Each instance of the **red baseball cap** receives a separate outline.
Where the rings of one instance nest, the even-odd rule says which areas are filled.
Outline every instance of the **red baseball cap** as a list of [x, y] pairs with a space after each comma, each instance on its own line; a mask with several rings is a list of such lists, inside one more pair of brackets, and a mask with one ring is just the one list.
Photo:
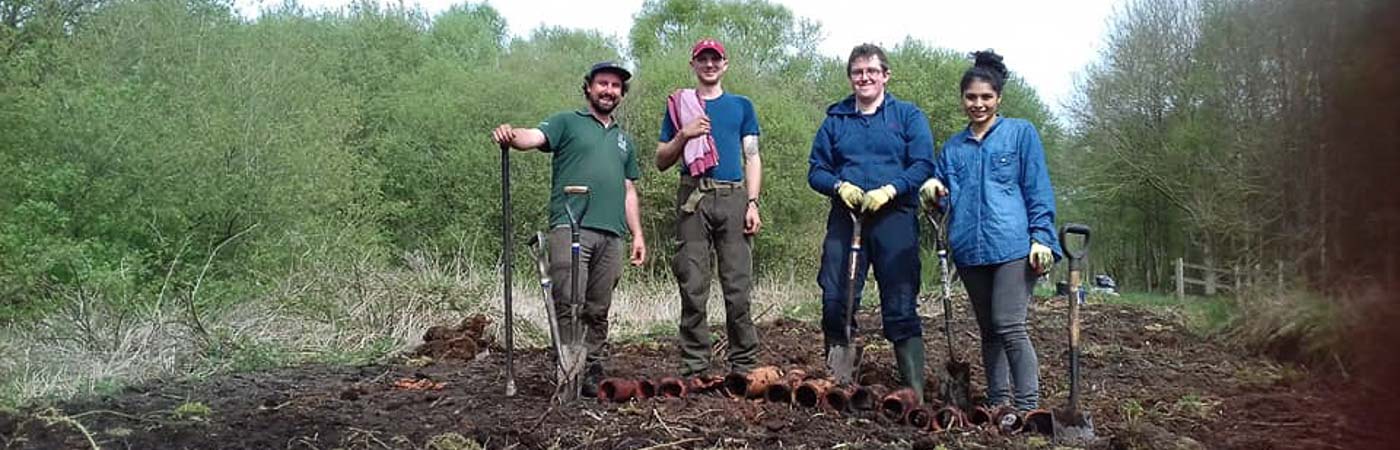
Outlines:
[[723, 44], [716, 40], [709, 38], [705, 38], [696, 42], [692, 48], [692, 59], [699, 55], [702, 52], [706, 50], [711, 50], [716, 52], [722, 58], [727, 59], [727, 55]]

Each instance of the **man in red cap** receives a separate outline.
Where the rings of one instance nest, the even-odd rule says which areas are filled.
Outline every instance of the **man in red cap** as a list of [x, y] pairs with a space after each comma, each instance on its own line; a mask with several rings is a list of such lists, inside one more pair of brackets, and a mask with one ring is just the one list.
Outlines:
[[728, 66], [727, 53], [722, 43], [709, 38], [700, 40], [692, 47], [690, 64], [697, 81], [695, 88], [679, 90], [668, 99], [668, 107], [662, 119], [656, 162], [662, 172], [679, 162], [680, 181], [677, 194], [676, 239], [679, 245], [671, 265], [679, 286], [682, 307], [679, 328], [682, 374], [692, 376], [705, 372], [710, 366], [711, 341], [707, 323], [707, 300], [712, 277], [712, 264], [717, 263], [726, 311], [729, 371], [745, 373], [757, 364], [758, 340], [750, 312], [750, 293], [752, 285], [752, 236], [760, 230], [759, 199], [762, 169], [758, 146], [759, 126], [752, 102], [747, 97], [724, 92], [722, 80]]

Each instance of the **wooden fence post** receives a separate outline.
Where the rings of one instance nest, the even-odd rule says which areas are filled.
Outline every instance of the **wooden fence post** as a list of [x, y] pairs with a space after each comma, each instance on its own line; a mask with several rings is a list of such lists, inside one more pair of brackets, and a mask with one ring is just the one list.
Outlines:
[[1205, 270], [1202, 270], [1204, 281], [1205, 296], [1214, 296], [1217, 292], [1217, 275], [1214, 268], [1207, 265]]
[[1184, 265], [1184, 259], [1179, 257], [1175, 262], [1175, 268], [1176, 298], [1179, 300], [1184, 300], [1185, 294]]

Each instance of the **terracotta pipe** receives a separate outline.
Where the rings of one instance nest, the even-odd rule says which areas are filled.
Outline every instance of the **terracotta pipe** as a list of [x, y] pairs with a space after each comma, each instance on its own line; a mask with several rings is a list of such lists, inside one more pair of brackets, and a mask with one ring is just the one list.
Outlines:
[[779, 403], [789, 403], [793, 401], [794, 392], [806, 377], [805, 371], [798, 369], [794, 369], [787, 372], [781, 381], [770, 386], [765, 393], [765, 398], [768, 402]]
[[852, 410], [850, 398], [856, 389], [858, 389], [858, 385], [854, 386], [842, 387], [834, 387], [827, 390], [823, 397], [823, 401], [827, 407], [838, 412], [848, 412]]
[[992, 423], [993, 411], [983, 406], [977, 406], [972, 411], [967, 421], [973, 426], [987, 426]]
[[925, 429], [933, 431], [940, 431], [941, 429], [935, 419], [935, 415], [933, 410], [925, 406], [917, 406], [907, 412], [907, 417], [908, 423], [918, 429]]
[[1054, 420], [1050, 411], [1042, 409], [1037, 409], [1028, 412], [1024, 415], [1021, 430], [1023, 432], [1034, 433], [1048, 436], [1053, 434], [1054, 426]]
[[799, 405], [806, 407], [818, 407], [822, 406], [826, 392], [834, 388], [834, 382], [828, 379], [811, 379], [799, 385], [795, 392], [794, 398]]
[[912, 388], [905, 387], [892, 392], [884, 397], [881, 402], [881, 415], [894, 422], [899, 423], [908, 423], [908, 414], [919, 406], [919, 400]]
[[724, 386], [729, 395], [741, 398], [762, 398], [769, 387], [774, 384], [780, 382], [781, 378], [779, 368], [772, 366], [764, 366], [752, 370], [747, 373], [731, 373], [724, 380]]
[[656, 383], [649, 379], [641, 379], [637, 381], [637, 393], [636, 398], [641, 399], [646, 399], [654, 397], [657, 395], [657, 388]]
[[966, 427], [967, 418], [961, 410], [951, 404], [939, 409], [934, 413], [933, 426], [934, 431], [950, 430], [963, 428]]
[[687, 392], [687, 387], [685, 381], [680, 378], [672, 376], [662, 377], [657, 383], [656, 392], [658, 397], [665, 398], [681, 398], [685, 396]]
[[639, 389], [637, 381], [618, 378], [609, 378], [604, 380], [599, 384], [598, 391], [598, 398], [600, 402], [610, 401], [619, 403], [628, 401], [635, 397]]
[[888, 388], [883, 385], [876, 384], [867, 386], [857, 386], [850, 396], [850, 407], [854, 410], [868, 411], [876, 409], [879, 405], [879, 400], [889, 393]]
[[723, 389], [726, 377], [720, 376], [708, 376], [702, 375], [690, 378], [687, 382], [687, 394], [709, 392], [716, 389]]
[[1022, 418], [1015, 409], [1009, 406], [1003, 406], [994, 410], [992, 427], [993, 426], [1004, 434], [1014, 434], [1020, 431], [1024, 423]]

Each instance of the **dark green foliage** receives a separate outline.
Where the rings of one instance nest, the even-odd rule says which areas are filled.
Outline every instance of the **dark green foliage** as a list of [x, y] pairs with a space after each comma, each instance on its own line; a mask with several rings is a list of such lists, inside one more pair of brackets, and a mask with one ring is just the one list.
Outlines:
[[[817, 55], [820, 27], [779, 6], [760, 1], [673, 0], [648, 2], [635, 17], [627, 48], [592, 31], [544, 28], [513, 40], [501, 15], [487, 5], [457, 5], [435, 16], [361, 1], [340, 12], [311, 12], [291, 3], [265, 12], [254, 20], [243, 19], [218, 0], [56, 0], [7, 2], [0, 10], [0, 246], [0, 321], [23, 319], [60, 307], [61, 299], [82, 298], [145, 309], [178, 302], [217, 309], [267, 293], [310, 268], [394, 266], [412, 252], [497, 264], [500, 242], [499, 149], [489, 141], [489, 130], [501, 122], [530, 127], [554, 111], [583, 108], [582, 75], [589, 63], [605, 59], [626, 61], [638, 75], [618, 117], [642, 145], [644, 225], [652, 253], [643, 275], [668, 283], [676, 173], [657, 173], [653, 153], [666, 94], [694, 83], [687, 64], [689, 46], [701, 35], [724, 39], [732, 54], [726, 89], [754, 100], [763, 129], [765, 231], [757, 238], [757, 259], [762, 275], [807, 281], [814, 272], [827, 201], [806, 186], [807, 153], [826, 106], [849, 93], [842, 60]], [[926, 108], [940, 140], [962, 125], [955, 83], [970, 62], [961, 54], [910, 41], [893, 50], [894, 92]], [[515, 152], [512, 178], [517, 242], [543, 226], [549, 174], [549, 155]], [[1031, 89], [1014, 79], [1007, 91], [1006, 112], [1040, 124], [1052, 152], [1058, 151], [1058, 129]], [[530, 270], [524, 251], [518, 251], [521, 275]]]

